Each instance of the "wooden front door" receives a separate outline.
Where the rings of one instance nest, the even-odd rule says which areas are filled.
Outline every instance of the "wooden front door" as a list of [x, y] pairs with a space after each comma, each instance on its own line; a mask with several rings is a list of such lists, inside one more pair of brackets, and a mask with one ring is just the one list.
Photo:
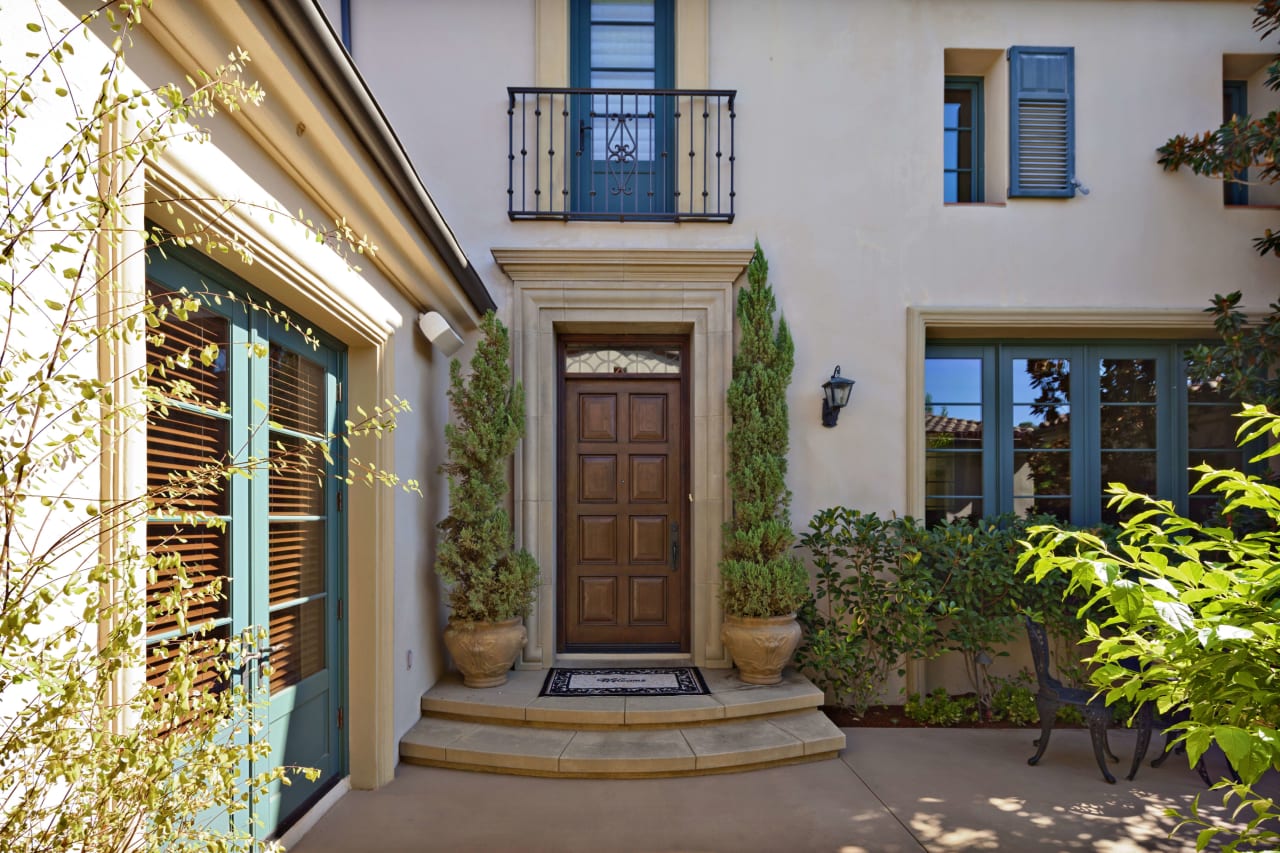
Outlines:
[[685, 510], [686, 502], [685, 397], [680, 365], [683, 345], [629, 346], [585, 344], [575, 350], [572, 341], [562, 348], [561, 558], [559, 616], [561, 651], [688, 651], [688, 581]]

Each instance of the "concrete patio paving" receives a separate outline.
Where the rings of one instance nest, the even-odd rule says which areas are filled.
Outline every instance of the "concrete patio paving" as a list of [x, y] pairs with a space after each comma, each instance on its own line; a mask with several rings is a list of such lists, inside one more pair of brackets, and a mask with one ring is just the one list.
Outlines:
[[[1120, 759], [1117, 785], [1106, 785], [1098, 772], [1085, 730], [1057, 730], [1039, 767], [1030, 767], [1032, 730], [912, 729], [847, 728], [848, 746], [839, 759], [745, 773], [673, 779], [602, 780], [526, 778], [401, 765], [395, 781], [377, 792], [355, 791], [346, 794], [294, 848], [297, 853], [334, 853], [350, 851], [733, 851], [825, 851], [829, 853], [893, 853], [897, 851], [1194, 851], [1194, 829], [1168, 837], [1176, 822], [1163, 815], [1168, 806], [1186, 806], [1206, 788], [1180, 755], [1156, 770], [1144, 763], [1134, 783], [1124, 780], [1134, 745], [1131, 731], [1112, 732], [1112, 747]], [[1201, 805], [1223, 815], [1220, 794], [1205, 794]]]

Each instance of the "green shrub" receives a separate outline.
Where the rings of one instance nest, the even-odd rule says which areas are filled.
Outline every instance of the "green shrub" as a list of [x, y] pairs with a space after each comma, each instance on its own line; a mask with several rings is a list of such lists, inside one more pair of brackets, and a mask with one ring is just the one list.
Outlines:
[[1082, 711], [1079, 707], [1070, 705], [1063, 705], [1058, 708], [1056, 715], [1056, 720], [1066, 725], [1077, 726], [1083, 726], [1085, 723], [1085, 718]]
[[[1193, 766], [1214, 743], [1221, 748], [1242, 780], [1238, 784], [1224, 779], [1216, 785], [1228, 800], [1237, 799], [1248, 822], [1242, 830], [1215, 825], [1194, 806], [1183, 822], [1201, 827], [1196, 848], [1227, 838], [1224, 850], [1265, 848], [1280, 840], [1280, 806], [1252, 789], [1264, 772], [1280, 768], [1280, 677], [1280, 489], [1239, 472], [1200, 466], [1197, 490], [1212, 489], [1226, 500], [1226, 512], [1255, 511], [1270, 519], [1266, 529], [1243, 534], [1224, 527], [1202, 526], [1177, 514], [1171, 504], [1112, 486], [1112, 505], [1130, 512], [1117, 545], [1110, 545], [1093, 534], [1045, 526], [1031, 529], [1020, 564], [1038, 580], [1064, 574], [1073, 588], [1088, 593], [1090, 610], [1097, 614], [1087, 625], [1087, 638], [1097, 643], [1091, 682], [1105, 693], [1107, 701], [1153, 702], [1160, 713], [1183, 712], [1189, 719], [1174, 726]], [[1255, 405], [1242, 412], [1241, 443], [1280, 436], [1280, 418]], [[1274, 444], [1254, 461], [1280, 456], [1280, 444]]]
[[904, 712], [909, 719], [931, 726], [953, 726], [965, 722], [975, 722], [978, 718], [978, 706], [976, 698], [969, 696], [950, 697], [945, 688], [939, 687], [923, 697], [919, 694], [911, 694], [904, 707]]
[[1040, 717], [1036, 705], [1036, 685], [1033, 677], [1025, 671], [1008, 678], [993, 677], [992, 710], [992, 720], [1006, 722], [1016, 726], [1025, 726], [1037, 723]]
[[891, 671], [904, 675], [903, 660], [930, 656], [936, 640], [936, 623], [931, 610], [933, 595], [918, 561], [907, 556], [902, 543], [903, 535], [915, 529], [914, 522], [882, 519], [875, 515], [838, 507], [817, 512], [799, 541], [811, 554], [816, 571], [815, 599], [800, 611], [806, 634], [796, 662], [840, 705], [860, 714], [875, 700]]
[[895, 667], [901, 676], [905, 660], [928, 659], [949, 650], [961, 655], [984, 719], [992, 719], [994, 697], [988, 667], [1001, 652], [999, 647], [1021, 637], [1020, 612], [1029, 612], [1048, 627], [1055, 640], [1060, 675], [1069, 680], [1084, 675], [1077, 643], [1085, 631], [1077, 610], [1084, 599], [1067, 593], [1066, 578], [1031, 584], [1018, 573], [1017, 564], [1026, 527], [1039, 521], [1007, 515], [974, 521], [958, 520], [925, 528], [909, 517], [886, 519], [837, 506], [816, 513], [800, 542], [810, 553], [816, 572], [814, 600], [800, 611], [807, 635], [797, 659], [835, 702], [859, 712], [873, 701]]
[[[988, 669], [996, 657], [1007, 654], [997, 649], [1020, 636], [1020, 612], [1031, 612], [1057, 636], [1067, 638], [1070, 644], [1083, 635], [1083, 626], [1076, 614], [1080, 600], [1063, 597], [1067, 584], [1063, 580], [1048, 588], [1041, 588], [1020, 576], [1017, 569], [1022, 539], [1028, 526], [1045, 518], [1028, 519], [1007, 514], [973, 521], [962, 519], [944, 523], [920, 531], [915, 539], [920, 561], [937, 596], [936, 611], [942, 621], [941, 648], [961, 654], [984, 719], [990, 718], [993, 694]], [[1074, 653], [1063, 655], [1060, 647], [1059, 660], [1071, 660]]]

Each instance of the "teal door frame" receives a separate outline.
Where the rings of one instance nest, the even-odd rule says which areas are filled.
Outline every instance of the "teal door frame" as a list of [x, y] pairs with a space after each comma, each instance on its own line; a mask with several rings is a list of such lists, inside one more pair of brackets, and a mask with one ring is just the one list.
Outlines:
[[[575, 136], [568, 141], [571, 196], [574, 213], [596, 213], [609, 218], [673, 212], [676, 187], [675, 135], [679, 106], [674, 94], [642, 94], [644, 90], [671, 90], [674, 86], [675, 29], [674, 0], [654, 0], [654, 49], [651, 67], [594, 64], [592, 45], [592, 0], [571, 0], [570, 23], [570, 87], [629, 90], [629, 94], [571, 94], [570, 131]], [[652, 86], [596, 86], [597, 74], [648, 72], [654, 73]], [[646, 23], [596, 21], [596, 26], [643, 27]], [[648, 156], [643, 158], [642, 138], [648, 137]], [[595, 157], [598, 148], [604, 151], [604, 159]]]
[[[167, 250], [167, 258], [153, 252], [148, 259], [148, 278], [168, 290], [186, 289], [204, 303], [202, 309], [228, 318], [231, 339], [219, 350], [229, 373], [229, 452], [238, 466], [266, 459], [277, 442], [312, 437], [269, 419], [271, 358], [286, 353], [308, 360], [323, 370], [325, 398], [321, 422], [331, 462], [324, 463], [322, 515], [271, 515], [270, 476], [260, 469], [253, 478], [233, 477], [229, 484], [227, 592], [230, 612], [225, 624], [232, 637], [266, 635], [261, 649], [242, 649], [243, 681], [251, 696], [267, 699], [270, 679], [260, 665], [289, 651], [274, 647], [269, 630], [272, 614], [296, 608], [308, 607], [323, 611], [324, 651], [323, 667], [268, 697], [259, 735], [270, 745], [265, 757], [245, 769], [245, 779], [274, 766], [316, 766], [322, 773], [315, 783], [294, 775], [288, 787], [277, 782], [249, 812], [249, 825], [236, 821], [242, 831], [251, 827], [261, 839], [274, 835], [346, 773], [348, 740], [341, 716], [347, 690], [347, 645], [340, 607], [346, 596], [346, 531], [342, 511], [345, 496], [346, 448], [340, 437], [346, 415], [340, 392], [345, 382], [345, 346], [314, 330], [305, 335], [272, 317], [267, 296], [196, 252]], [[323, 591], [293, 600], [271, 602], [269, 536], [271, 521], [300, 524], [323, 523]], [[293, 327], [310, 327], [302, 318], [290, 317]]]

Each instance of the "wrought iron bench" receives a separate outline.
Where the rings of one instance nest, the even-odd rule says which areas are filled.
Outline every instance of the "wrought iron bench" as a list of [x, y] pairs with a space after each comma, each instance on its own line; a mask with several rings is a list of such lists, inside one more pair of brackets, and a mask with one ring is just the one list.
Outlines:
[[1110, 751], [1107, 739], [1107, 731], [1113, 716], [1101, 697], [1094, 697], [1091, 690], [1067, 687], [1051, 675], [1047, 635], [1043, 626], [1024, 614], [1025, 624], [1029, 640], [1038, 683], [1036, 703], [1041, 725], [1041, 735], [1035, 742], [1038, 751], [1028, 761], [1028, 765], [1036, 765], [1045, 752], [1055, 723], [1058, 708], [1065, 705], [1081, 708], [1087, 722], [1096, 760], [1104, 778], [1109, 783], [1115, 783], [1115, 778], [1108, 768], [1104, 755], [1114, 761], [1119, 759]]

